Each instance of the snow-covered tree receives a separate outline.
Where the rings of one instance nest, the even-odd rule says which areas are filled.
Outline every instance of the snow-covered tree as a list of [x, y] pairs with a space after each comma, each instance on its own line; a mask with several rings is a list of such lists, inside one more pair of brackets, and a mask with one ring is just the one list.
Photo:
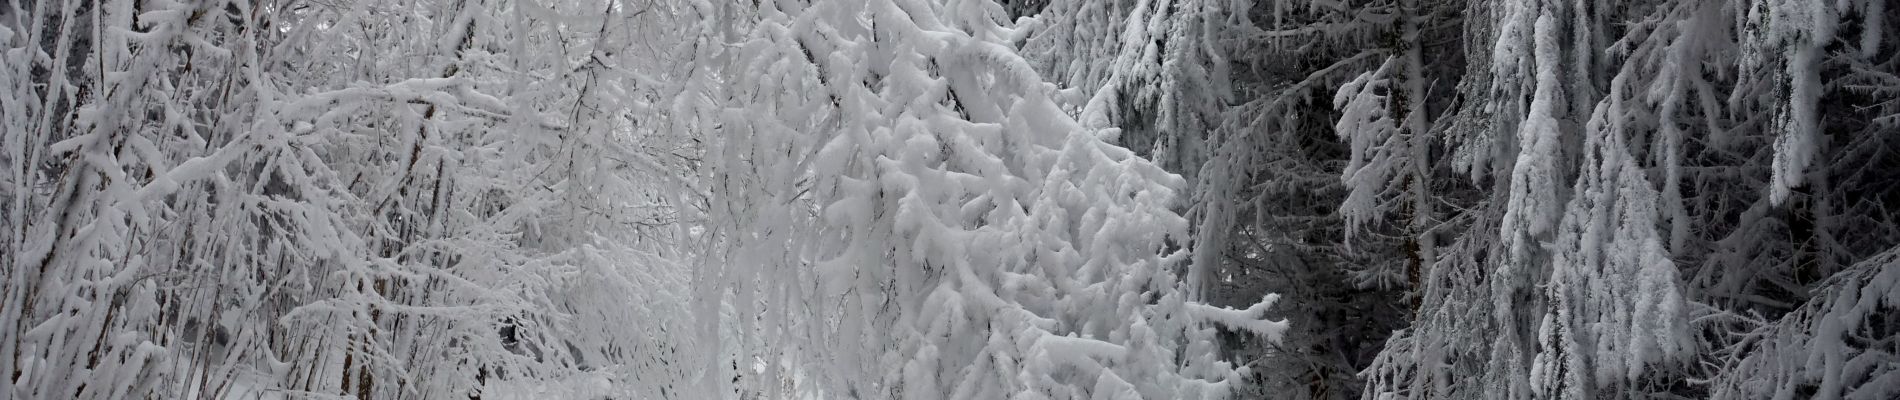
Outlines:
[[[1213, 307], [1190, 297], [1191, 283], [1180, 281], [1187, 221], [1171, 210], [1183, 180], [1109, 142], [1113, 129], [1089, 129], [1064, 113], [1054, 84], [1046, 83], [1010, 43], [1018, 34], [994, 2], [871, 1], [763, 2], [754, 21], [721, 25], [742, 27], [724, 111], [716, 116], [721, 134], [710, 149], [716, 235], [731, 246], [722, 259], [698, 271], [704, 311], [729, 304], [742, 362], [756, 363], [753, 388], [768, 397], [789, 396], [788, 390], [845, 398], [1224, 398], [1245, 369], [1217, 358], [1214, 325], [1276, 338], [1285, 327], [1261, 316], [1271, 297], [1242, 310]], [[708, 386], [728, 381], [706, 376]]]

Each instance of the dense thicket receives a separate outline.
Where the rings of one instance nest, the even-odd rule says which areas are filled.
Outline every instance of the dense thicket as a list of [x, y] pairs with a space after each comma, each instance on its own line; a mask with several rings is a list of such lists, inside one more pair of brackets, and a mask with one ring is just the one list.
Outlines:
[[3, 52], [4, 190], [4, 300], [0, 300], [0, 398], [232, 398], [323, 396], [438, 398], [474, 396], [490, 381], [605, 383], [564, 387], [585, 391], [659, 392], [683, 379], [686, 369], [661, 366], [685, 348], [684, 275], [673, 245], [685, 239], [674, 225], [681, 199], [662, 185], [685, 176], [690, 135], [648, 127], [654, 76], [627, 72], [631, 67], [667, 65], [670, 53], [623, 50], [661, 37], [651, 24], [659, 6], [469, 2], [10, 1], [0, 25]]
[[1900, 238], [1900, 56], [1896, 8], [1882, 0], [784, 0], [428, 0], [407, 2], [283, 0], [7, 0], [0, 8], [0, 398], [607, 398], [1112, 399], [1153, 398], [1892, 398], [1900, 392]]

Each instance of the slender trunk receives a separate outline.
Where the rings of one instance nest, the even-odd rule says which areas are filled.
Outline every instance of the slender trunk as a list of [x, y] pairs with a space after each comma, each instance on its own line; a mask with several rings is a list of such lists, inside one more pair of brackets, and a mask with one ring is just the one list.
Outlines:
[[[1432, 232], [1433, 218], [1429, 127], [1427, 123], [1428, 113], [1424, 99], [1428, 96], [1421, 53], [1422, 46], [1418, 21], [1424, 17], [1419, 0], [1406, 0], [1401, 25], [1402, 42], [1405, 47], [1403, 54], [1403, 70], [1404, 86], [1400, 99], [1402, 131], [1409, 139], [1410, 174], [1411, 215], [1406, 246], [1413, 256], [1407, 272], [1410, 285], [1415, 290], [1421, 289], [1423, 272], [1436, 260], [1436, 241]], [[1413, 296], [1413, 309], [1417, 310], [1422, 304], [1422, 296]]]

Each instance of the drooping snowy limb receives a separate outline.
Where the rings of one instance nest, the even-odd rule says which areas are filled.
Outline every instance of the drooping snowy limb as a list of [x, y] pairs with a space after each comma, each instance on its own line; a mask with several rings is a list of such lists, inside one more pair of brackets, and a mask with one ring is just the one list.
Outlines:
[[1399, 185], [1392, 182], [1399, 179], [1400, 164], [1410, 160], [1411, 152], [1405, 150], [1409, 142], [1398, 134], [1397, 121], [1387, 106], [1389, 94], [1395, 89], [1390, 75], [1395, 60], [1386, 60], [1377, 70], [1361, 74], [1341, 87], [1333, 99], [1334, 106], [1341, 114], [1334, 130], [1351, 146], [1352, 154], [1342, 172], [1342, 179], [1351, 192], [1340, 206], [1340, 212], [1351, 227], [1348, 233], [1391, 210], [1392, 206], [1386, 196], [1390, 189]]
[[1779, 134], [1775, 142], [1775, 157], [1772, 166], [1772, 180], [1768, 189], [1770, 199], [1777, 204], [1785, 201], [1793, 188], [1803, 184], [1809, 167], [1822, 143], [1818, 104], [1822, 91], [1820, 72], [1822, 49], [1835, 39], [1844, 6], [1849, 2], [1761, 0], [1751, 2], [1742, 22], [1742, 31], [1747, 33], [1742, 50], [1742, 72], [1749, 75], [1759, 69], [1771, 70], [1766, 83], [1776, 88], [1775, 93], [1786, 100], [1777, 104], [1774, 125]]
[[1493, 57], [1493, 68], [1501, 80], [1516, 71], [1530, 83], [1521, 121], [1515, 125], [1517, 153], [1512, 159], [1508, 188], [1497, 201], [1505, 202], [1499, 228], [1500, 259], [1488, 279], [1492, 281], [1492, 315], [1499, 332], [1499, 343], [1491, 348], [1484, 378], [1492, 381], [1485, 395], [1491, 398], [1520, 398], [1534, 395], [1532, 362], [1539, 334], [1535, 332], [1545, 300], [1535, 294], [1535, 287], [1549, 275], [1550, 259], [1542, 244], [1549, 240], [1562, 209], [1561, 199], [1565, 198], [1559, 166], [1568, 164], [1560, 148], [1564, 129], [1566, 97], [1562, 81], [1567, 64], [1560, 47], [1563, 30], [1552, 11], [1535, 2], [1509, 2]]
[[1209, 154], [1208, 144], [1225, 108], [1234, 101], [1229, 59], [1251, 27], [1247, 12], [1253, 4], [1248, 1], [1200, 0], [1147, 0], [1139, 1], [1053, 1], [1039, 15], [1024, 19], [1025, 57], [1054, 81], [1067, 88], [1057, 99], [1089, 129], [1120, 128], [1106, 133], [1110, 142], [1125, 146], [1192, 180]]
[[1744, 336], [1722, 352], [1728, 356], [1712, 387], [1712, 396], [1727, 398], [1778, 398], [1855, 399], [1890, 398], [1900, 394], [1900, 371], [1892, 367], [1900, 361], [1892, 350], [1900, 340], [1900, 329], [1891, 318], [1900, 306], [1900, 252], [1890, 250], [1865, 260], [1830, 278], [1812, 299], [1793, 312]]
[[1686, 320], [1686, 308], [1674, 262], [1670, 260], [1663, 239], [1653, 221], [1661, 220], [1657, 194], [1629, 152], [1624, 121], [1616, 116], [1625, 112], [1624, 97], [1632, 89], [1624, 79], [1615, 79], [1609, 97], [1600, 104], [1586, 129], [1581, 172], [1554, 241], [1551, 278], [1544, 287], [1553, 304], [1544, 316], [1540, 334], [1540, 351], [1532, 373], [1534, 389], [1546, 396], [1570, 398], [1615, 397], [1635, 395], [1630, 386], [1654, 364], [1681, 360], [1691, 349]]
[[1470, 397], [1508, 388], [1514, 382], [1467, 378], [1486, 376], [1493, 347], [1503, 346], [1494, 335], [1471, 335], [1464, 332], [1495, 332], [1500, 329], [1490, 304], [1493, 287], [1489, 278], [1491, 265], [1479, 255], [1498, 249], [1497, 237], [1486, 233], [1497, 230], [1499, 213], [1497, 204], [1489, 204], [1449, 222], [1465, 225], [1465, 230], [1443, 249], [1444, 256], [1428, 268], [1421, 280], [1419, 313], [1410, 327], [1391, 336], [1369, 368], [1361, 373], [1366, 382], [1365, 398], [1412, 398], [1417, 399]]
[[1417, 286], [1422, 268], [1436, 259], [1437, 198], [1433, 188], [1434, 162], [1431, 158], [1433, 125], [1425, 103], [1431, 99], [1425, 84], [1427, 78], [1421, 54], [1423, 45], [1418, 26], [1429, 10], [1407, 2], [1398, 29], [1404, 40], [1376, 70], [1367, 72], [1341, 86], [1333, 98], [1333, 106], [1340, 114], [1333, 130], [1351, 151], [1340, 177], [1349, 193], [1339, 204], [1338, 212], [1346, 222], [1346, 248], [1351, 249], [1355, 238], [1363, 235], [1371, 223], [1385, 221], [1387, 215], [1403, 211], [1410, 216], [1404, 224], [1404, 246], [1409, 252], [1403, 273], [1406, 286]]

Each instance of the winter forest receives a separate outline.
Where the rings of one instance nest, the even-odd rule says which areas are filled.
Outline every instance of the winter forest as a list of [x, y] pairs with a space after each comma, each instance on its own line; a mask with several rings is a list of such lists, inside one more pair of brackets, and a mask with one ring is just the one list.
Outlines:
[[1900, 1], [1852, 0], [0, 0], [0, 366], [0, 399], [1207, 399], [1900, 399]]

